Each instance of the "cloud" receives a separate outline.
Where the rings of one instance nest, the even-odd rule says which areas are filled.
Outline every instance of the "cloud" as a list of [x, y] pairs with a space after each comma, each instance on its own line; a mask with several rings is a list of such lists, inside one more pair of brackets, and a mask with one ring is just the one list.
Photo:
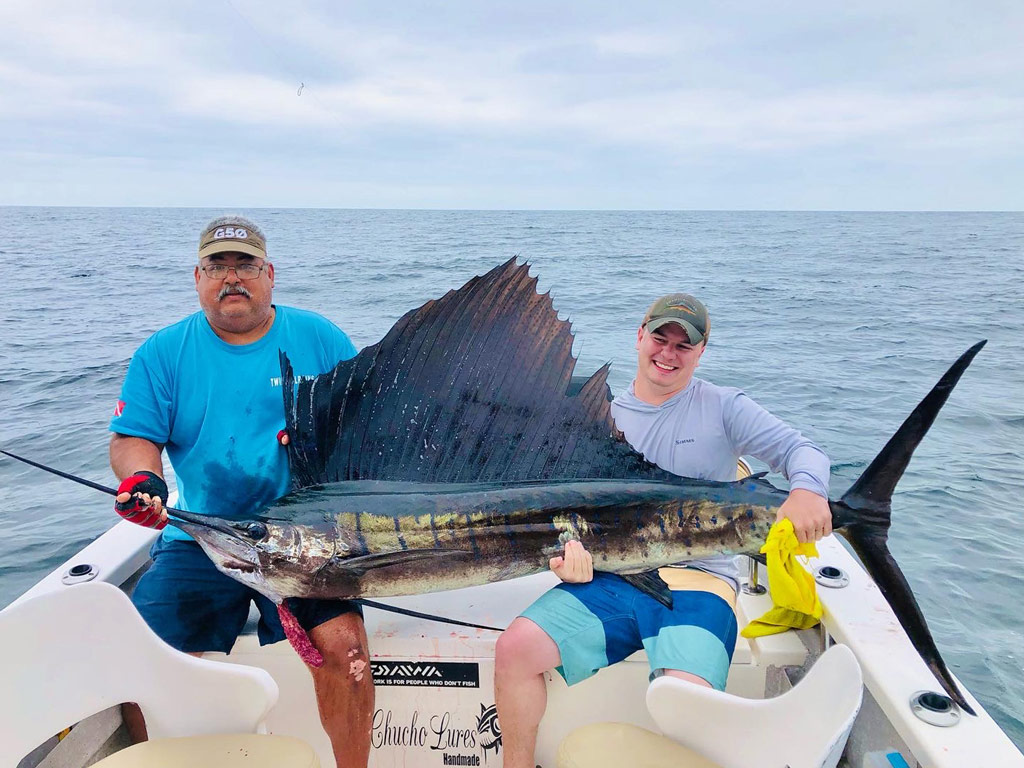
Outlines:
[[[112, 159], [95, 183], [122, 183], [135, 165], [157, 180], [211, 165], [213, 157], [249, 162], [267, 191], [271, 174], [321, 168], [358, 176], [368, 190], [396, 189], [396, 178], [446, 199], [479, 200], [480, 191], [503, 204], [519, 195], [562, 201], [581, 195], [606, 205], [609, 185], [643, 177], [658, 182], [666, 204], [689, 194], [687, 184], [745, 177], [748, 190], [786, 188], [794, 163], [849, 174], [849, 184], [864, 185], [856, 165], [917, 171], [956, 149], [967, 179], [986, 163], [1020, 168], [1024, 98], [1018, 76], [1024, 57], [1016, 37], [1024, 12], [1008, 5], [975, 7], [871, 4], [827, 10], [808, 2], [781, 3], [766, 9], [728, 2], [700, 8], [652, 3], [506, 4], [274, 4], [260, 0], [134, 4], [122, 0], [15, 2], [0, 6], [0, 123], [8, 140], [0, 162], [26, 176], [17, 183], [42, 190], [48, 181], [40, 157], [63, 157], [70, 172], [105, 156]], [[0, 181], [0, 201], [17, 202], [18, 186]], [[928, 181], [921, 180], [920, 200], [929, 200]], [[410, 193], [404, 188], [395, 203], [409, 204]], [[481, 178], [508, 180], [480, 187]], [[1024, 189], [1010, 197], [1024, 205]]]

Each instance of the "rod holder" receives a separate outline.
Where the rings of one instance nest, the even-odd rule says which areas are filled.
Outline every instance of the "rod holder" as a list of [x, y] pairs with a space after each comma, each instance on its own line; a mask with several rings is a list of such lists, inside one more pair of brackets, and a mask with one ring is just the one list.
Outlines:
[[758, 583], [759, 573], [758, 569], [759, 563], [754, 557], [748, 557], [748, 579], [742, 586], [742, 590], [745, 594], [756, 595], [766, 594], [767, 588]]

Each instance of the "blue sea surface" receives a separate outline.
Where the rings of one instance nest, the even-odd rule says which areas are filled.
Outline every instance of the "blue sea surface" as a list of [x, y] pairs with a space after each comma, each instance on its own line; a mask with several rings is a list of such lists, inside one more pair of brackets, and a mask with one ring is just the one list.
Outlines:
[[[832, 496], [840, 497], [952, 361], [973, 342], [989, 339], [913, 458], [894, 496], [891, 548], [914, 588], [946, 661], [1019, 746], [1024, 746], [1024, 635], [1022, 531], [1024, 476], [1024, 213], [546, 212], [542, 211], [243, 210], [263, 226], [276, 270], [275, 301], [321, 312], [348, 332], [358, 348], [379, 340], [400, 315], [514, 256], [529, 262], [560, 313], [574, 323], [577, 372], [586, 374], [610, 360], [613, 391], [627, 387], [635, 367], [635, 330], [653, 298], [674, 290], [694, 293], [709, 306], [713, 330], [698, 375], [723, 385], [737, 386], [821, 445], [832, 458]], [[148, 334], [197, 310], [193, 271], [200, 227], [222, 211], [187, 209], [6, 208], [0, 208], [0, 264], [3, 282], [0, 316], [0, 446], [103, 484], [116, 485], [107, 463], [108, 424], [130, 356]], [[108, 498], [0, 456], [0, 607], [10, 601], [117, 521]]]

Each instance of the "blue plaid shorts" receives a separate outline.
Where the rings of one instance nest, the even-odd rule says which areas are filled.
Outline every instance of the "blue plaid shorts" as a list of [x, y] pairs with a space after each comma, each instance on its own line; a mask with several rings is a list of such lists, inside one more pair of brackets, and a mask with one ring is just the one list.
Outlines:
[[676, 590], [672, 592], [674, 604], [672, 610], [613, 574], [596, 572], [592, 582], [584, 584], [560, 584], [540, 597], [521, 615], [534, 622], [555, 641], [561, 656], [560, 673], [569, 685], [582, 681], [601, 669], [624, 659], [642, 648], [646, 651], [653, 675], [664, 669], [680, 670], [699, 676], [718, 690], [724, 690], [737, 635], [737, 621], [733, 608], [718, 594], [697, 590]]

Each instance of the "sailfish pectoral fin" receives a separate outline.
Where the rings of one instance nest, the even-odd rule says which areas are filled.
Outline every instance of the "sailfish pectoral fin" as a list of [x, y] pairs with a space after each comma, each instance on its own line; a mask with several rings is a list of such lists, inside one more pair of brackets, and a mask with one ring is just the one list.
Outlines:
[[671, 592], [668, 586], [660, 576], [657, 569], [645, 572], [632, 574], [619, 574], [623, 579], [642, 592], [650, 596], [670, 609], [674, 606]]
[[456, 557], [472, 555], [470, 551], [450, 549], [409, 549], [405, 550], [396, 550], [359, 556], [345, 559], [340, 563], [340, 567], [346, 570], [360, 574], [373, 569], [404, 564], [416, 561], [438, 558]]

